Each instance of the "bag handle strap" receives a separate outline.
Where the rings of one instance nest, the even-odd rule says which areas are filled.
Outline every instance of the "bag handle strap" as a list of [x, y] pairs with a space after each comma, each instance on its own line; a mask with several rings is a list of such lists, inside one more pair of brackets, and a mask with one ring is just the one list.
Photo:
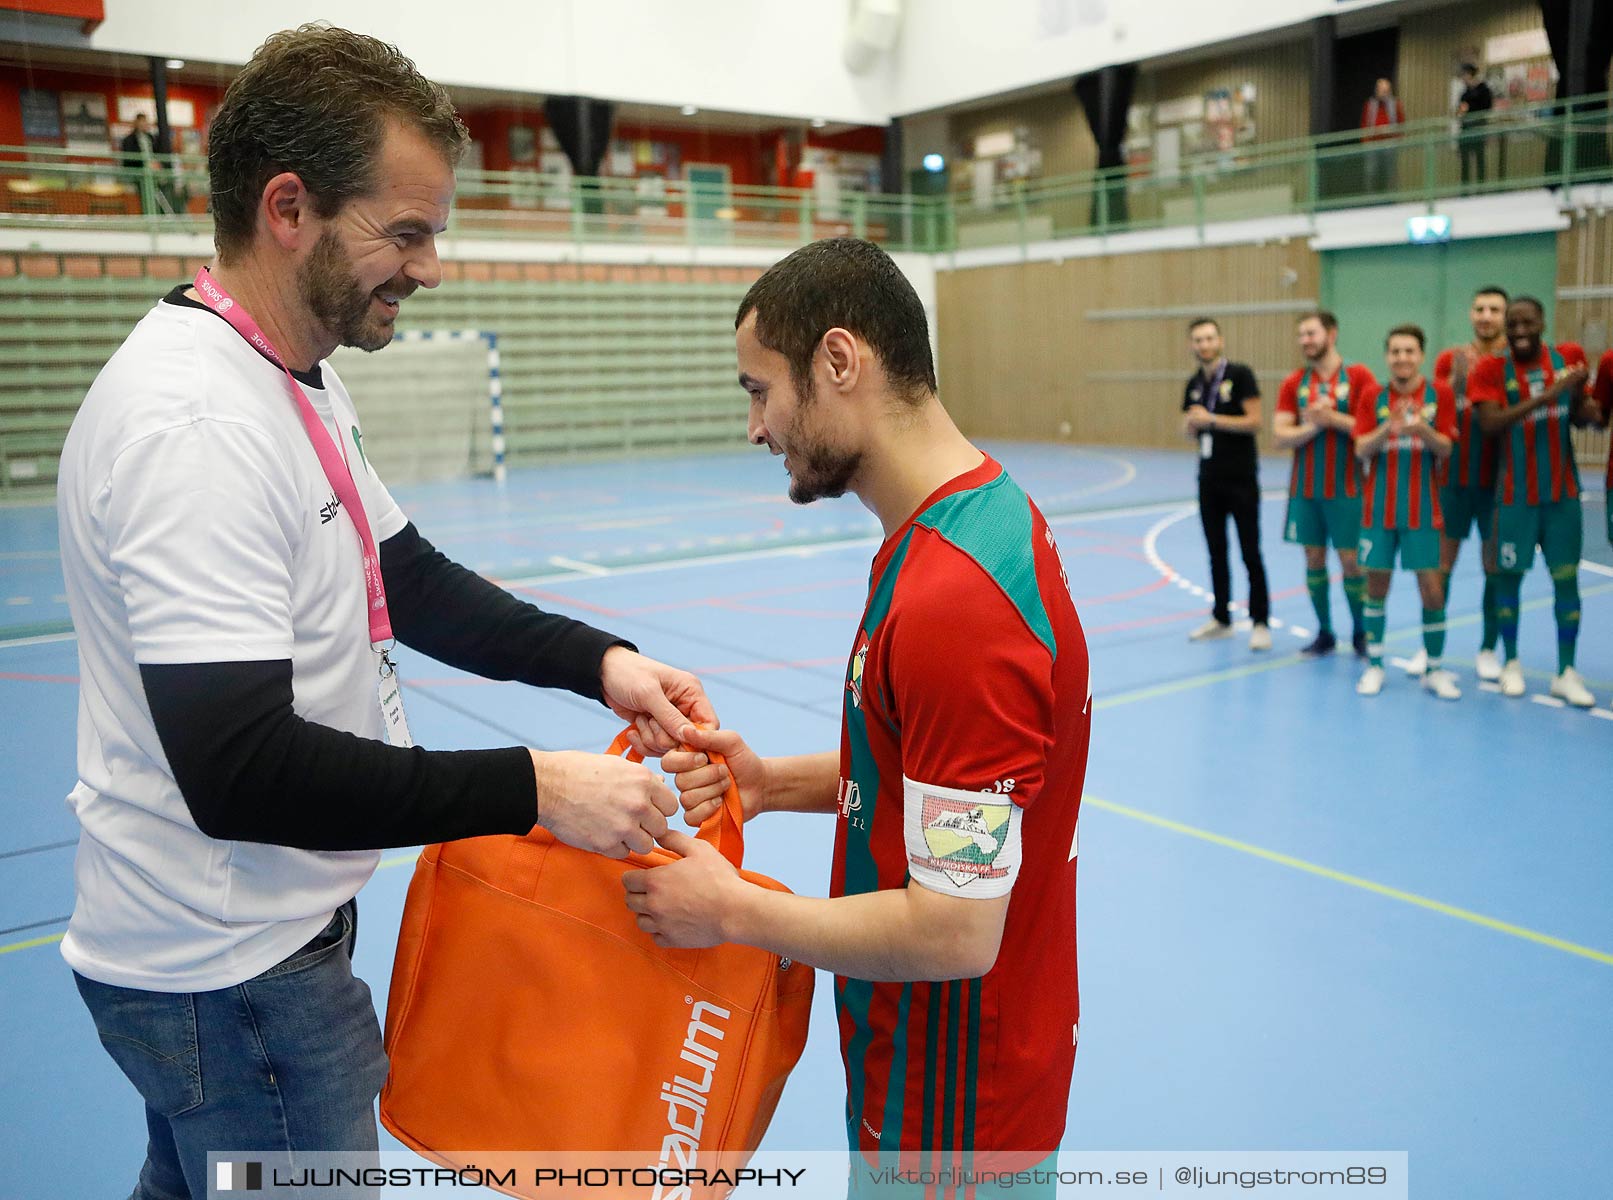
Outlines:
[[[704, 821], [695, 835], [714, 847], [738, 869], [743, 864], [743, 808], [739, 791], [730, 773], [730, 782], [718, 810]], [[618, 757], [625, 756], [630, 762], [643, 762], [643, 756], [629, 744], [628, 735], [630, 727], [616, 736], [605, 753]], [[723, 765], [726, 761], [719, 752], [701, 751], [713, 765]], [[657, 847], [654, 856], [671, 862], [677, 858], [669, 852]], [[683, 746], [684, 751], [693, 747]]]

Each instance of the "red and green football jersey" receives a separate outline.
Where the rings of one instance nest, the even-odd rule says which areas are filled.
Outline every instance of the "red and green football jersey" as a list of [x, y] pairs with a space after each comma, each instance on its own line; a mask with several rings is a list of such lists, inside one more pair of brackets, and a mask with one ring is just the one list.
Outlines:
[[[1403, 434], [1388, 439], [1368, 464], [1364, 486], [1362, 527], [1399, 530], [1444, 529], [1438, 498], [1439, 460], [1415, 435]], [[1427, 426], [1448, 437], [1454, 437], [1456, 427], [1454, 398], [1451, 389], [1443, 384], [1423, 382], [1409, 394], [1402, 394], [1389, 385], [1378, 387], [1357, 404], [1355, 434], [1358, 441], [1416, 404]]]
[[[1570, 417], [1582, 398], [1578, 390], [1560, 395], [1555, 402], [1534, 411], [1529, 417], [1510, 426], [1499, 440], [1499, 499], [1502, 504], [1524, 503], [1537, 505], [1580, 496], [1580, 484], [1571, 437]], [[1568, 365], [1587, 365], [1583, 349], [1575, 343], [1562, 343], [1554, 349], [1547, 346], [1537, 362], [1520, 366], [1511, 355], [1485, 360], [1475, 368], [1469, 390], [1473, 403], [1493, 403], [1511, 407], [1528, 400], [1535, 390], [1548, 386]]]
[[[1593, 395], [1597, 403], [1603, 424], [1607, 425], [1613, 416], [1613, 350], [1606, 351], [1599, 361], [1593, 388]], [[1607, 488], [1610, 502], [1613, 502], [1613, 438], [1610, 438], [1609, 456], [1607, 467]]]
[[[1358, 496], [1358, 468], [1351, 435], [1326, 429], [1305, 444], [1294, 449], [1289, 496], [1310, 499], [1352, 498]], [[1342, 367], [1338, 375], [1324, 380], [1311, 368], [1302, 368], [1289, 375], [1280, 386], [1276, 411], [1288, 413], [1298, 419], [1305, 408], [1313, 404], [1327, 405], [1342, 413], [1352, 413], [1355, 399], [1370, 392], [1377, 382], [1364, 365], [1353, 364]]]
[[1076, 831], [1090, 730], [1088, 651], [1054, 541], [1043, 515], [989, 456], [981, 466], [943, 485], [879, 549], [845, 682], [833, 896], [853, 895], [917, 885], [961, 897], [1010, 896], [999, 957], [984, 977], [947, 982], [887, 983], [837, 977], [835, 995], [846, 1072], [848, 1138], [872, 1162], [891, 1154], [914, 1162], [913, 1151], [1053, 1151], [1064, 1134], [1079, 1012], [1075, 936]]
[[1434, 375], [1436, 383], [1448, 383], [1454, 396], [1456, 419], [1456, 440], [1450, 457], [1441, 467], [1441, 484], [1449, 486], [1492, 488], [1496, 479], [1497, 439], [1485, 436], [1480, 428], [1470, 394], [1471, 374], [1482, 357], [1490, 357], [1471, 345], [1443, 350], [1436, 360]]

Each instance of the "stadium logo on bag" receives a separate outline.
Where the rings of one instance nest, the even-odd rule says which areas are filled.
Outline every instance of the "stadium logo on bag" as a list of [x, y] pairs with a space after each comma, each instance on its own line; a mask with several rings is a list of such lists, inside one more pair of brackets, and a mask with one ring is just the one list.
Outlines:
[[[668, 1132], [662, 1141], [658, 1166], [664, 1170], [670, 1166], [686, 1173], [697, 1166], [704, 1120], [721, 1049], [717, 1044], [725, 1038], [725, 1031], [713, 1022], [729, 1020], [730, 1010], [702, 1001], [694, 1002], [679, 1058], [695, 1067], [688, 1075], [676, 1074], [671, 1082], [662, 1082], [659, 1100], [666, 1102]], [[663, 1192], [663, 1185], [657, 1181], [652, 1200], [692, 1200], [692, 1191], [688, 1182]]]

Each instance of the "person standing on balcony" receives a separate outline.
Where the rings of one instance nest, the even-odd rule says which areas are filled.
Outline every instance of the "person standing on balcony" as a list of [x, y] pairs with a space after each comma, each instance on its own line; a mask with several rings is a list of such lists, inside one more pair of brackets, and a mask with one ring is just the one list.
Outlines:
[[1250, 648], [1259, 651], [1271, 648], [1268, 587], [1260, 549], [1258, 459], [1255, 437], [1262, 419], [1259, 387], [1251, 367], [1226, 359], [1222, 332], [1214, 318], [1201, 317], [1191, 323], [1188, 336], [1199, 367], [1186, 384], [1183, 401], [1183, 432], [1199, 444], [1199, 509], [1210, 558], [1214, 605], [1211, 619], [1189, 635], [1195, 642], [1231, 636], [1229, 558], [1226, 526], [1229, 515], [1234, 522], [1249, 582]]
[[1486, 166], [1487, 116], [1493, 108], [1493, 96], [1487, 84], [1479, 75], [1477, 67], [1471, 63], [1464, 63], [1460, 69], [1464, 90], [1456, 107], [1460, 124], [1459, 145], [1461, 180], [1464, 186], [1476, 181], [1481, 187], [1486, 181]]
[[1362, 141], [1375, 146], [1364, 153], [1364, 190], [1368, 195], [1393, 191], [1395, 186], [1395, 152], [1391, 140], [1395, 135], [1391, 127], [1404, 124], [1406, 119], [1403, 105], [1394, 93], [1392, 81], [1381, 77], [1376, 83], [1374, 94], [1364, 103], [1361, 121]]
[[122, 166], [131, 173], [137, 191], [141, 198], [142, 211], [148, 213], [161, 211], [157, 201], [157, 185], [154, 175], [148, 183], [148, 173], [155, 173], [159, 151], [157, 136], [151, 128], [149, 117], [144, 111], [135, 115], [132, 130], [121, 140]]

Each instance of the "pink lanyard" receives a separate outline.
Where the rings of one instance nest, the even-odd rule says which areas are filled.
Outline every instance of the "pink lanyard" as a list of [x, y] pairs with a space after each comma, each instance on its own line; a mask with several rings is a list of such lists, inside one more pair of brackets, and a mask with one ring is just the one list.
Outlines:
[[227, 321], [249, 344], [282, 369], [309, 438], [329, 482], [359, 535], [368, 599], [369, 634], [372, 645], [379, 647], [393, 640], [377, 547], [351, 471], [313, 406], [282, 359], [252, 317], [214, 281], [205, 266], [198, 271], [193, 286], [209, 308]]

